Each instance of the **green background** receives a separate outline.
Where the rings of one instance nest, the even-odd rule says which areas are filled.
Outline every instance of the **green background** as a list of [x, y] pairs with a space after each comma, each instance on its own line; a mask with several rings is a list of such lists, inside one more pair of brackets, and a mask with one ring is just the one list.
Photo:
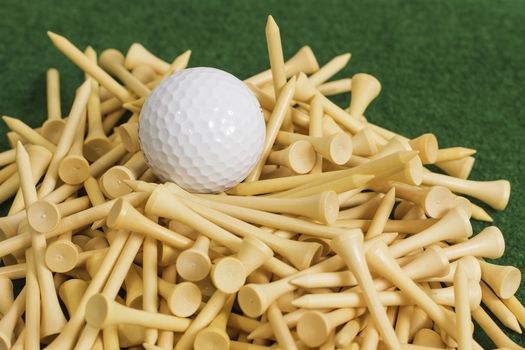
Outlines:
[[[508, 209], [500, 213], [489, 211], [506, 236], [507, 251], [499, 263], [515, 265], [524, 271], [525, 229], [524, 191], [525, 155], [524, 81], [525, 77], [525, 1], [363, 1], [96, 1], [3, 1], [0, 5], [0, 113], [20, 118], [35, 127], [43, 122], [46, 114], [45, 97], [45, 72], [48, 67], [56, 67], [61, 71], [63, 112], [67, 114], [75, 88], [83, 79], [82, 73], [55, 49], [46, 36], [47, 29], [64, 35], [81, 49], [89, 44], [99, 51], [112, 47], [125, 51], [135, 40], [168, 61], [187, 49], [193, 50], [190, 66], [214, 66], [245, 78], [268, 67], [264, 28], [267, 15], [272, 14], [280, 26], [284, 53], [287, 58], [304, 44], [311, 45], [321, 65], [338, 54], [350, 51], [353, 56], [348, 67], [337, 77], [348, 77], [359, 72], [371, 73], [381, 81], [384, 90], [366, 113], [371, 121], [410, 137], [429, 132], [437, 134], [441, 147], [462, 146], [478, 149], [476, 164], [471, 178], [482, 180], [505, 178], [512, 182], [512, 194]], [[484, 335], [477, 332], [477, 338], [485, 348], [494, 347]], [[512, 339], [525, 346], [524, 336], [511, 334]], [[335, 100], [342, 105], [348, 104], [348, 95]], [[517, 297], [525, 301], [524, 287]], [[3, 138], [0, 145], [4, 150], [8, 145]], [[2, 123], [0, 133], [6, 133], [6, 127]], [[476, 232], [484, 226], [475, 223]]]

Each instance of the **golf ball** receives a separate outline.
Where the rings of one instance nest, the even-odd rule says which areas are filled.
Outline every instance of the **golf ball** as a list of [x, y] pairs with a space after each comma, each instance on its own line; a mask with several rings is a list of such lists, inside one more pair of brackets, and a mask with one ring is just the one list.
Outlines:
[[139, 135], [140, 145], [147, 163], [158, 178], [163, 181], [172, 181], [190, 192], [208, 193], [219, 192], [229, 189], [243, 180], [251, 171], [261, 156], [265, 135], [265, 124], [261, 108], [256, 98], [244, 83], [231, 74], [215, 68], [198, 67], [183, 70], [162, 81], [147, 98], [142, 109], [139, 122]]

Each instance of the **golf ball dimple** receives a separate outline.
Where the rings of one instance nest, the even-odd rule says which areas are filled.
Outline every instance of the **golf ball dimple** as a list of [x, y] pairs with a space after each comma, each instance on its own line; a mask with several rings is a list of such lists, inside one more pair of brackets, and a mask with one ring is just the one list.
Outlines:
[[139, 121], [139, 141], [147, 163], [158, 178], [163, 181], [172, 181], [190, 192], [211, 193], [227, 190], [242, 181], [251, 171], [261, 156], [265, 137], [265, 124], [260, 105], [256, 98], [244, 83], [231, 74], [214, 68], [198, 67], [183, 70], [162, 81], [149, 96], [143, 106]]

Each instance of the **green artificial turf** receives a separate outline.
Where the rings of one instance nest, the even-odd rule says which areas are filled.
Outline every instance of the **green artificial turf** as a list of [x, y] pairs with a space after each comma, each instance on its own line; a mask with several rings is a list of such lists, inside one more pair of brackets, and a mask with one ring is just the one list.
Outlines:
[[[20, 118], [35, 127], [41, 125], [46, 115], [45, 96], [45, 72], [48, 67], [57, 67], [61, 72], [63, 113], [67, 113], [76, 87], [82, 82], [83, 74], [54, 48], [46, 36], [47, 29], [65, 35], [80, 48], [91, 45], [98, 51], [112, 47], [125, 51], [135, 40], [168, 61], [187, 49], [193, 50], [190, 66], [214, 66], [245, 78], [268, 67], [264, 29], [267, 15], [272, 14], [280, 27], [284, 52], [287, 58], [304, 44], [311, 45], [321, 65], [336, 55], [350, 51], [353, 56], [348, 67], [337, 77], [348, 77], [359, 72], [371, 73], [381, 81], [384, 90], [365, 114], [371, 121], [412, 138], [429, 131], [437, 134], [441, 147], [462, 146], [478, 149], [476, 164], [471, 178], [482, 180], [506, 178], [513, 184], [509, 207], [501, 213], [488, 210], [506, 236], [507, 250], [499, 264], [512, 264], [525, 271], [525, 212], [524, 208], [525, 182], [525, 114], [525, 1], [444, 1], [364, 1], [167, 1], [24, 1], [4, 0], [0, 6], [0, 113]], [[485, 348], [495, 347], [477, 330], [476, 337]], [[525, 346], [524, 336], [509, 333], [514, 340]], [[335, 99], [341, 105], [348, 105], [348, 95]], [[517, 294], [521, 300], [525, 300], [525, 288]], [[3, 138], [0, 145], [4, 150], [8, 144]], [[484, 226], [475, 222], [476, 233]], [[4, 134], [7, 129], [2, 123], [0, 133]]]

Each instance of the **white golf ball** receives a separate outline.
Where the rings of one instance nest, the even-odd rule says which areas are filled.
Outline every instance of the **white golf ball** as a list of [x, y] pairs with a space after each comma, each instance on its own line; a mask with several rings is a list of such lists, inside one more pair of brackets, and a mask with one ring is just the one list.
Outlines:
[[213, 68], [200, 67], [183, 70], [162, 81], [148, 97], [142, 109], [139, 124], [139, 135], [140, 145], [148, 164], [157, 177], [163, 181], [172, 181], [188, 191], [204, 193], [220, 192], [230, 188], [242, 181], [251, 171], [261, 156], [265, 135], [265, 124], [261, 108], [256, 98], [244, 83], [229, 73]]

